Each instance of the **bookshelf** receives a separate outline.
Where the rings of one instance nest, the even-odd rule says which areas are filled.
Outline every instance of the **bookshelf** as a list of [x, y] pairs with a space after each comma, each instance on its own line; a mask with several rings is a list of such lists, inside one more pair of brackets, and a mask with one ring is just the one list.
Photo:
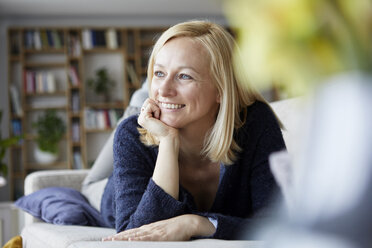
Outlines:
[[[10, 148], [9, 166], [11, 198], [14, 200], [23, 195], [23, 182], [26, 175], [36, 170], [55, 169], [79, 169], [88, 168], [93, 162], [101, 147], [91, 145], [99, 142], [102, 146], [128, 104], [132, 93], [141, 86], [141, 82], [146, 78], [146, 69], [149, 52], [157, 37], [166, 27], [127, 28], [122, 27], [15, 27], [8, 29], [7, 37], [8, 47], [8, 81], [9, 103], [9, 132], [12, 136], [23, 135], [23, 140]], [[47, 164], [40, 164], [34, 158], [33, 152], [36, 146], [36, 134], [32, 126], [33, 122], [48, 109], [54, 109], [59, 117], [63, 119], [66, 127], [66, 132], [60, 143], [60, 151], [58, 161]], [[106, 68], [110, 76], [116, 83], [110, 91], [108, 100], [97, 95], [88, 87], [86, 82], [99, 68]]]

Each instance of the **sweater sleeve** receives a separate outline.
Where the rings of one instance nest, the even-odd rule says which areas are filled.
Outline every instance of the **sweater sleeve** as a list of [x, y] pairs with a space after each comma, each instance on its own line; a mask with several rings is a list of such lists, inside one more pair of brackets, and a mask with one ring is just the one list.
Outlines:
[[154, 222], [184, 214], [187, 205], [185, 201], [175, 199], [164, 191], [151, 179], [156, 159], [156, 155], [152, 149], [143, 145], [139, 140], [136, 121], [132, 119], [132, 123], [124, 123], [119, 127], [114, 140], [114, 167], [113, 178], [115, 186], [115, 224], [117, 232], [137, 227]]

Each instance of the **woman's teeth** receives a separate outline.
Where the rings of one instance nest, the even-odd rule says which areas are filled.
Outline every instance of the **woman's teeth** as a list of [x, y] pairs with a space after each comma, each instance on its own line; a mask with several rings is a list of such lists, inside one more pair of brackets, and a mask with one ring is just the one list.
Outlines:
[[177, 104], [161, 103], [161, 104], [163, 108], [172, 109], [179, 109], [183, 107], [185, 105]]

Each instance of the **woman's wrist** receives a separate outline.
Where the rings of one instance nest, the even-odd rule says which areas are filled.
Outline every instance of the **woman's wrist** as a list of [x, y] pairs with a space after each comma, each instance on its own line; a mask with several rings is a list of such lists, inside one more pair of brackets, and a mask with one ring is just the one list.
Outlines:
[[179, 147], [179, 139], [178, 130], [173, 130], [169, 131], [168, 135], [164, 136], [159, 138], [159, 143], [162, 144], [169, 144], [178, 151]]
[[214, 225], [210, 222], [208, 218], [202, 216], [191, 214], [187, 216], [191, 216], [190, 220], [192, 221], [191, 227], [192, 225], [192, 233], [191, 237], [197, 237], [195, 236], [203, 237], [207, 237], [211, 236], [215, 233], [216, 229]]

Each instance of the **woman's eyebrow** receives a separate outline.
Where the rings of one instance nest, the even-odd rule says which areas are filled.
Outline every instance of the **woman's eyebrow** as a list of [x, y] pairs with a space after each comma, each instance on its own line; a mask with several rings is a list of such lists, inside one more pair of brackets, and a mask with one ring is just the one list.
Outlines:
[[[199, 72], [194, 68], [190, 66], [184, 65], [186, 66], [178, 66], [177, 69], [188, 69], [192, 70], [197, 73], [199, 74]], [[155, 66], [153, 67], [157, 66], [155, 67], [159, 67], [164, 68], [165, 66], [161, 64], [157, 63], [153, 65]]]

